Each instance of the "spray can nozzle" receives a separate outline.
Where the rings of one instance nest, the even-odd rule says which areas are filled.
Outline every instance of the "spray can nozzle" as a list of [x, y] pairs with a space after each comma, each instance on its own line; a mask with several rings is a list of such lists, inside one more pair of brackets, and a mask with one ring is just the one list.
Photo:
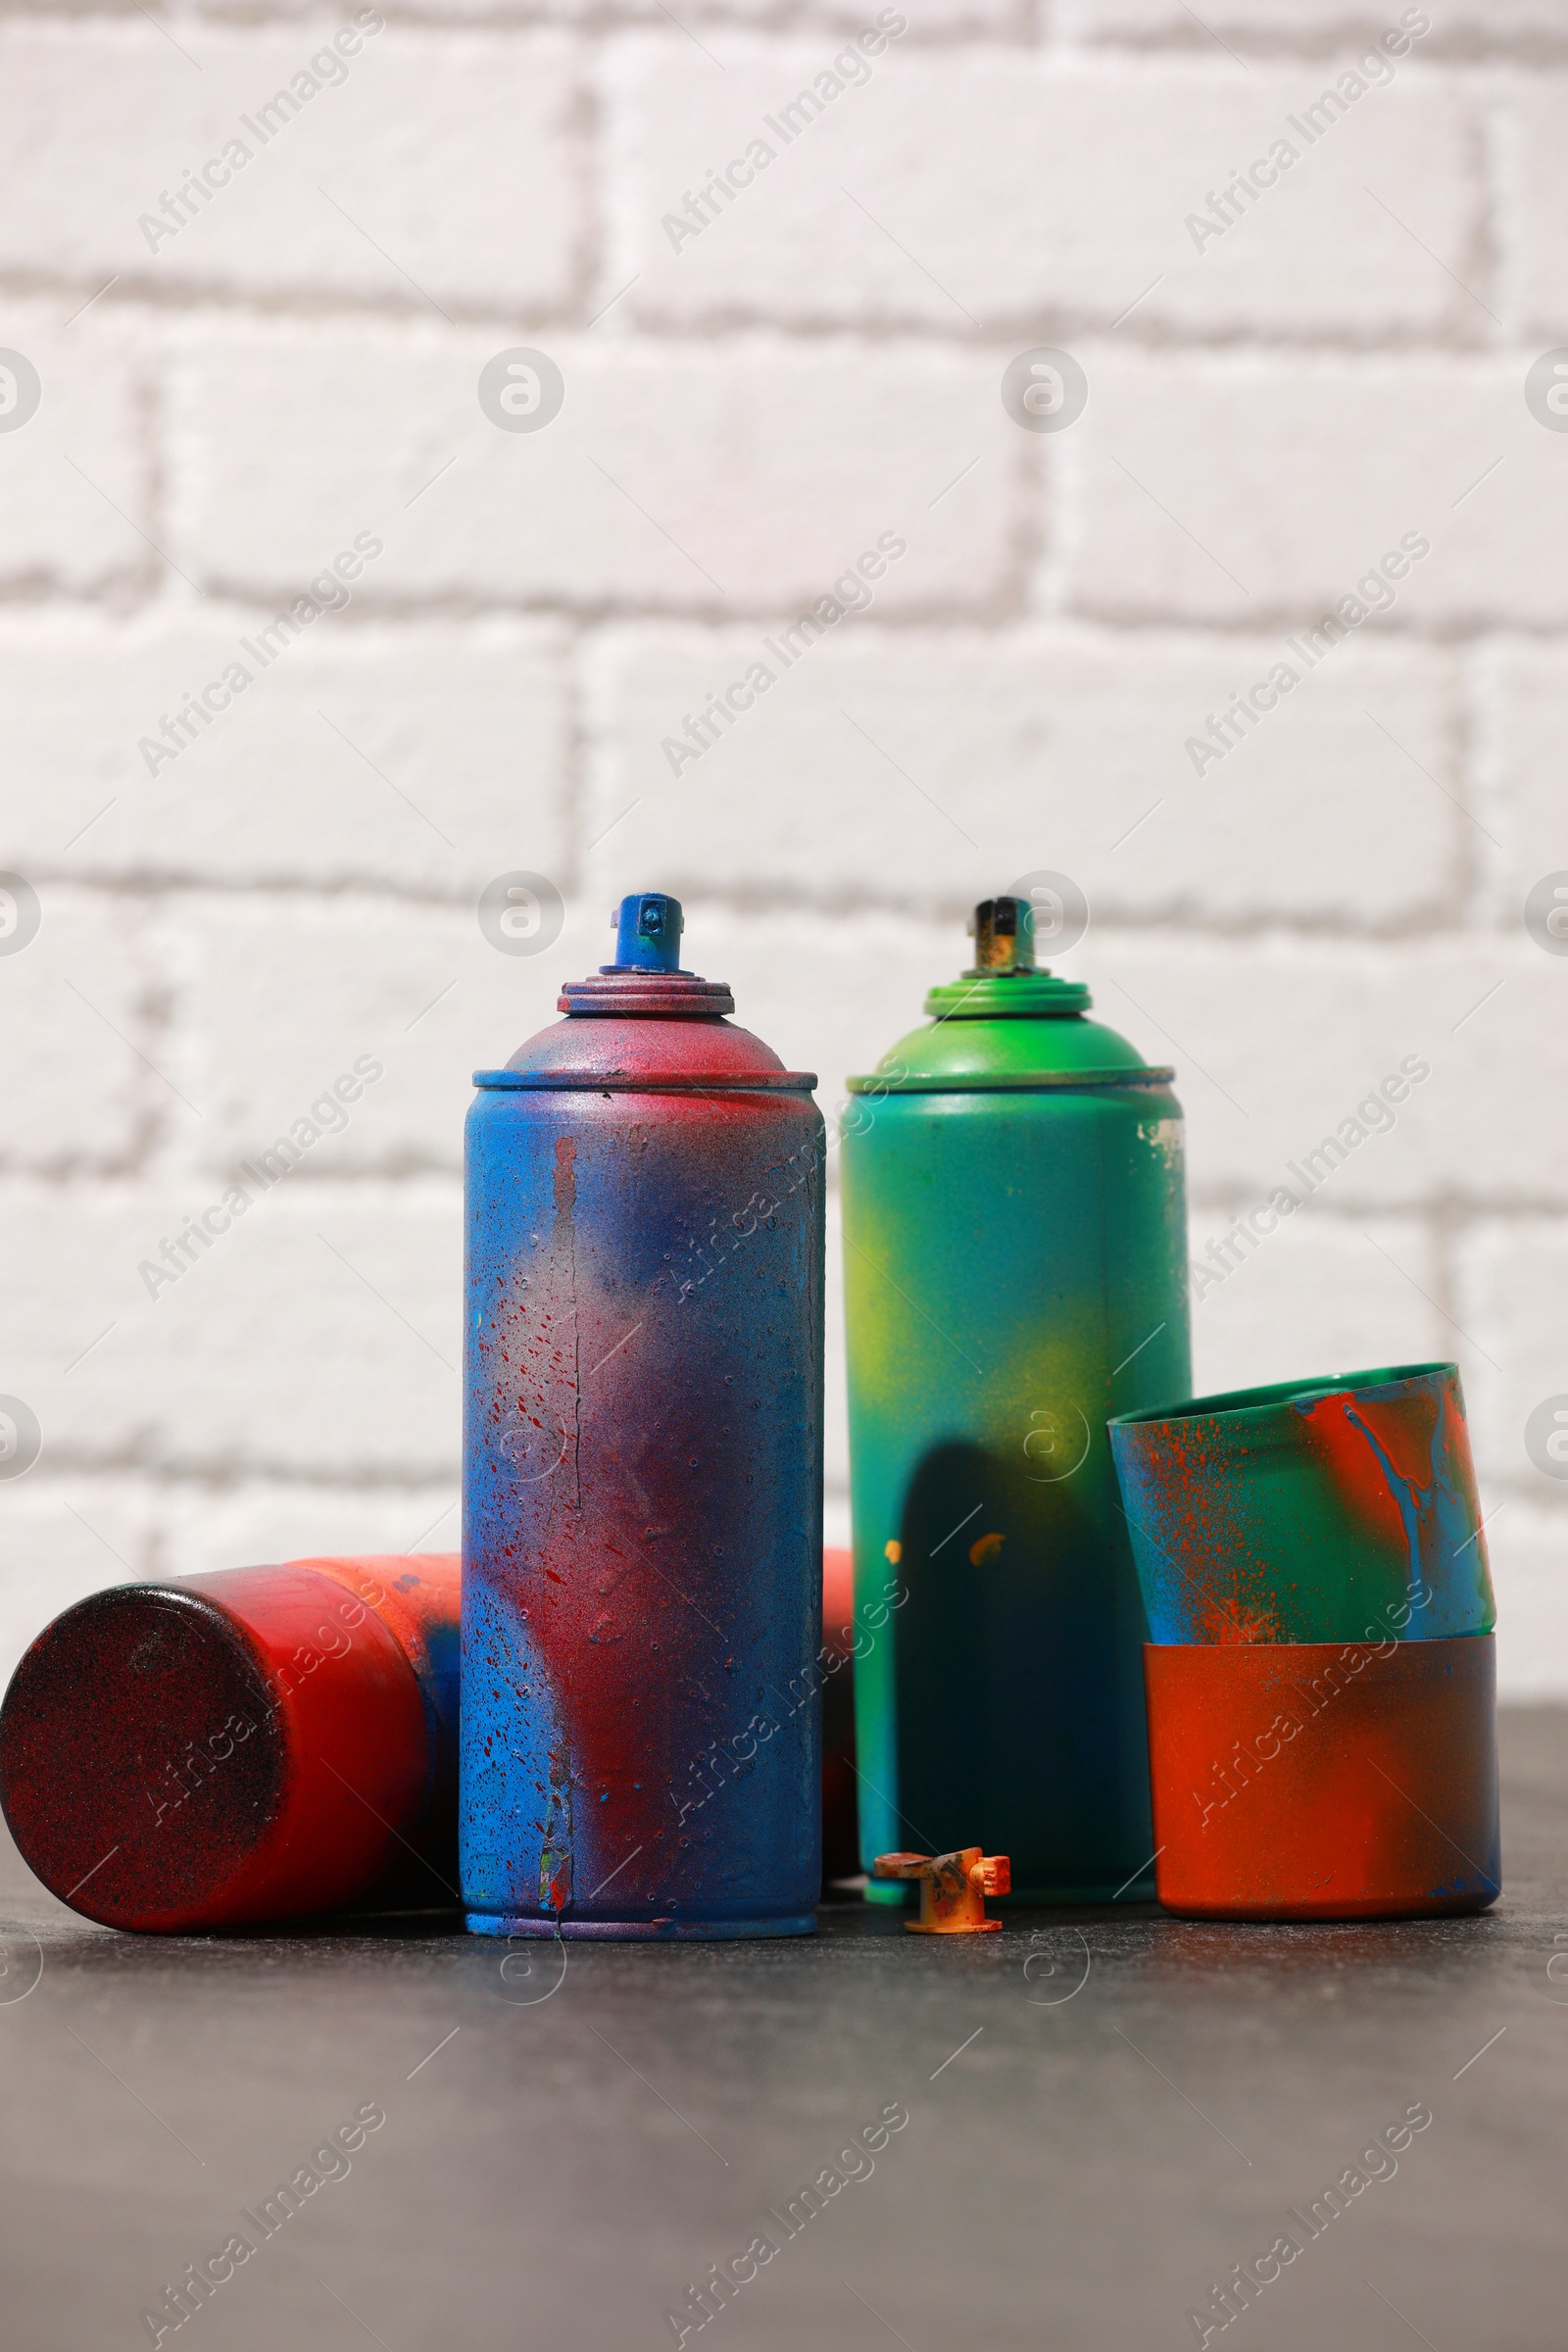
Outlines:
[[916, 1881], [920, 1885], [921, 1904], [919, 1921], [906, 1921], [906, 1931], [927, 1934], [961, 1934], [999, 1932], [1003, 1923], [987, 1916], [984, 1897], [1005, 1895], [1011, 1888], [1009, 1856], [987, 1856], [981, 1847], [971, 1846], [935, 1857], [898, 1851], [876, 1856], [872, 1875], [879, 1879]]
[[1030, 900], [1004, 896], [981, 902], [975, 908], [967, 930], [976, 942], [973, 971], [978, 974], [1031, 972], [1035, 969], [1034, 909]]
[[679, 901], [663, 894], [642, 893], [626, 895], [610, 916], [616, 930], [615, 961], [601, 968], [605, 971], [630, 971], [674, 973], [680, 971], [680, 942], [685, 923]]

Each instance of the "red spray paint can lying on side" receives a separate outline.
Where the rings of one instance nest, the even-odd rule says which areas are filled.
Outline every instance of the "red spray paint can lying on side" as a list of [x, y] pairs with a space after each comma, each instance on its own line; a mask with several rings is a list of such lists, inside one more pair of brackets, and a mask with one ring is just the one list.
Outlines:
[[54, 1894], [87, 1917], [116, 1928], [170, 1933], [244, 1927], [369, 1902], [390, 1908], [455, 1901], [460, 1571], [457, 1555], [318, 1557], [109, 1589], [74, 1604], [43, 1630], [20, 1662], [0, 1710], [0, 1807], [24, 1860]]

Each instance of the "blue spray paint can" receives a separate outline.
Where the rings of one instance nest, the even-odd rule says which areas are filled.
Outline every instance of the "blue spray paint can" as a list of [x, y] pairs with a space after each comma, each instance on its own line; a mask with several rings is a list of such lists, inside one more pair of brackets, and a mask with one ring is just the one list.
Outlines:
[[821, 1564], [823, 1122], [802, 1074], [730, 1021], [731, 992], [680, 968], [681, 907], [669, 897], [643, 893], [621, 902], [615, 960], [558, 1000], [565, 1018], [527, 1041], [505, 1069], [479, 1071], [465, 1145], [466, 1214], [462, 1879], [469, 1928], [494, 1935], [668, 1938], [809, 1933], [819, 1885]]

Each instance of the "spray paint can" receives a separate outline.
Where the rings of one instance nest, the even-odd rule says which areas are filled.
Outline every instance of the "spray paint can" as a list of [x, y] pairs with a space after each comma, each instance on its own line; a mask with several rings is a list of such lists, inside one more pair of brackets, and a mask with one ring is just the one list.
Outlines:
[[[1147, 1065], [1125, 1039], [1089, 1018], [1089, 990], [1036, 968], [1030, 904], [1004, 897], [976, 908], [974, 966], [927, 998], [931, 1024], [901, 1041], [870, 1077], [850, 1079], [842, 1156], [857, 1608], [886, 1613], [886, 1629], [856, 1670], [861, 1864], [906, 1845], [937, 1853], [977, 1838], [1010, 1856], [1014, 1903], [1133, 1897], [1152, 1890], [1152, 1857], [1142, 1670], [1145, 1619], [1104, 1431], [1107, 1415], [1191, 1393], [1181, 1114], [1168, 1069]], [[872, 1880], [870, 1899], [901, 1899]]]
[[21, 1659], [0, 1709], [0, 1804], [24, 1860], [54, 1894], [85, 1916], [115, 1928], [169, 1933], [234, 1929], [368, 1902], [379, 1908], [447, 1906], [455, 1901], [460, 1576], [457, 1555], [324, 1556], [108, 1589], [74, 1604], [44, 1629]]
[[820, 1870], [820, 1746], [823, 1131], [808, 1073], [789, 1072], [760, 1040], [730, 1023], [731, 991], [680, 968], [681, 906], [663, 894], [638, 894], [620, 903], [615, 959], [558, 1000], [564, 1019], [528, 1040], [505, 1069], [481, 1071], [467, 1124], [462, 1881], [470, 1929], [500, 1935], [662, 1938], [789, 1935], [812, 1930]]

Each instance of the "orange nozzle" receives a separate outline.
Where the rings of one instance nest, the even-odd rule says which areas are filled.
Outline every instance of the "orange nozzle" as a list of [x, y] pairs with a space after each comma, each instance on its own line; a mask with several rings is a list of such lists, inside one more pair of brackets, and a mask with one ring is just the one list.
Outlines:
[[917, 1881], [921, 1889], [920, 1919], [904, 1923], [908, 1932], [931, 1934], [960, 1934], [998, 1932], [1003, 1924], [985, 1914], [985, 1897], [1003, 1895], [1010, 1891], [1010, 1864], [1007, 1856], [986, 1856], [978, 1845], [935, 1857], [898, 1852], [876, 1856], [873, 1873], [880, 1879]]

